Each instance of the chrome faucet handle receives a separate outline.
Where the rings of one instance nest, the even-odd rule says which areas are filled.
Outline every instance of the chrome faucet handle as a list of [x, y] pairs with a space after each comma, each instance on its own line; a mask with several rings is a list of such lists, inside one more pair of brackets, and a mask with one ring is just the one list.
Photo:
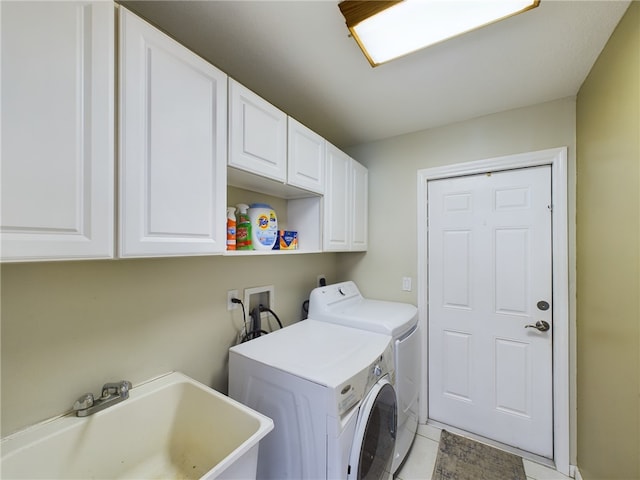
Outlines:
[[86, 410], [94, 405], [94, 397], [92, 393], [88, 393], [79, 397], [75, 402], [73, 406], [73, 411]]
[[104, 384], [102, 388], [102, 397], [106, 397], [110, 395], [117, 395], [122, 397], [127, 398], [129, 394], [129, 390], [133, 387], [132, 386], [131, 382], [124, 380], [123, 381]]
[[121, 382], [120, 387], [120, 395], [126, 398], [128, 398], [129, 394], [129, 392], [132, 388], [132, 383], [126, 380]]

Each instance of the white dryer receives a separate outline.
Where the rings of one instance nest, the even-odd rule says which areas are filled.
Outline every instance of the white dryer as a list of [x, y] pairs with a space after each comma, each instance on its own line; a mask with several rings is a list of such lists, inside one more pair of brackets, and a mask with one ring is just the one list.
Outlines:
[[229, 358], [229, 396], [274, 420], [274, 430], [261, 441], [258, 457], [257, 478], [266, 479], [366, 479], [376, 480], [389, 478], [396, 436], [397, 420], [396, 394], [393, 385], [393, 359], [391, 338], [387, 335], [360, 331], [352, 328], [310, 320], [304, 320], [288, 327], [231, 348]]
[[418, 407], [420, 364], [420, 337], [418, 331], [418, 312], [414, 305], [398, 302], [383, 301], [364, 298], [354, 282], [349, 281], [316, 288], [310, 293], [308, 318], [313, 320], [328, 322], [372, 332], [387, 334], [393, 338], [396, 381], [394, 385], [398, 398], [398, 433], [394, 458], [391, 471], [395, 473], [405, 458], [415, 437], [418, 420]]

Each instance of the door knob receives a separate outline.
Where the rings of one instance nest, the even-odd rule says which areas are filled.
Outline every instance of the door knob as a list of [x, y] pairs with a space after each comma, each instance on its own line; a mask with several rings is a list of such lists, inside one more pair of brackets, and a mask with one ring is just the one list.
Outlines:
[[543, 332], [547, 331], [551, 328], [550, 327], [549, 323], [543, 320], [539, 320], [541, 321], [537, 321], [535, 325], [526, 325], [525, 328], [535, 328], [540, 331]]

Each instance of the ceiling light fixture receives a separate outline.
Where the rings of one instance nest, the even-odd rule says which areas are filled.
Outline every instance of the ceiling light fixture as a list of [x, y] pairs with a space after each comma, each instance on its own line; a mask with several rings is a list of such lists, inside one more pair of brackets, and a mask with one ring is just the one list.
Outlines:
[[428, 46], [537, 7], [541, 0], [412, 0], [390, 1], [366, 0], [346, 0], [339, 3], [339, 7], [346, 21], [347, 27], [373, 67]]

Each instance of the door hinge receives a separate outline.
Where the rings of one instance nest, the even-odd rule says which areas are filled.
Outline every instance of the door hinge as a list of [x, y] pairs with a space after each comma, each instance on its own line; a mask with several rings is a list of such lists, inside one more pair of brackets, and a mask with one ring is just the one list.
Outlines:
[[553, 205], [551, 204], [547, 206], [547, 207], [552, 214], [553, 211]]

